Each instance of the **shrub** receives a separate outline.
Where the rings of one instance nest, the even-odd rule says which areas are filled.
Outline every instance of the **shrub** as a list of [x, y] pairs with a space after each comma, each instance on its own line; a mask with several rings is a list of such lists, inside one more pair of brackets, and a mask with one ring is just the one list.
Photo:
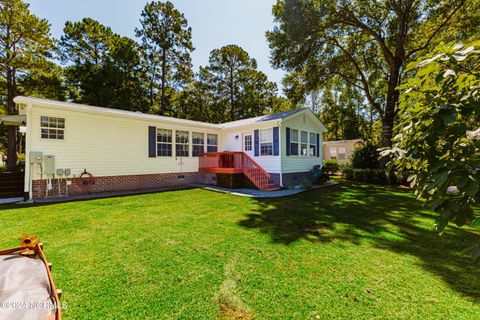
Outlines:
[[311, 180], [305, 177], [304, 177], [301, 182], [300, 187], [303, 189], [307, 189], [311, 188], [312, 184]]
[[372, 183], [379, 184], [390, 184], [391, 180], [385, 170], [379, 169], [364, 169], [354, 168], [350, 166], [345, 166], [342, 171], [342, 176], [347, 180], [352, 180], [362, 182]]
[[336, 173], [339, 172], [340, 168], [340, 166], [337, 160], [327, 160], [325, 161], [324, 162], [323, 169], [325, 174], [327, 175], [331, 175]]
[[378, 146], [371, 143], [367, 143], [353, 152], [351, 161], [353, 168], [360, 169], [379, 169], [379, 157]]
[[319, 165], [316, 165], [311, 169], [310, 174], [311, 179], [309, 179], [308, 184], [306, 181], [302, 181], [302, 187], [306, 186], [311, 187], [312, 184], [322, 184], [328, 181], [328, 177], [325, 173], [324, 168]]
[[353, 180], [354, 176], [354, 168], [350, 166], [345, 166], [341, 168], [341, 173], [343, 177], [344, 178], [348, 180]]

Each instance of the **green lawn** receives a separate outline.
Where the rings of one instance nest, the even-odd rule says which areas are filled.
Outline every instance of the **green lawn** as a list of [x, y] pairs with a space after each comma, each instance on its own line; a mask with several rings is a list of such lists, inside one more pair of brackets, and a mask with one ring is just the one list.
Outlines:
[[480, 233], [467, 229], [449, 228], [442, 238], [431, 232], [435, 216], [422, 208], [412, 195], [402, 189], [343, 183], [339, 186], [310, 191], [296, 196], [273, 200], [258, 200], [197, 189], [135, 196], [29, 207], [8, 206], [0, 207], [0, 249], [16, 245], [22, 232], [36, 233], [44, 243], [47, 257], [53, 264], [56, 284], [63, 290], [62, 300], [69, 305], [64, 312], [65, 319], [214, 319], [218, 318], [267, 319], [480, 319], [480, 268], [462, 257], [461, 250], [480, 239]]

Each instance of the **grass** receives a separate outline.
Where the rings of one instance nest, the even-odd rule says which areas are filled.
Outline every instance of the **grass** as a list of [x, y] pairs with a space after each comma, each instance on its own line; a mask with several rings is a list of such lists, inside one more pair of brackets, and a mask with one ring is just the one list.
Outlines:
[[36, 233], [44, 243], [47, 257], [53, 264], [53, 273], [57, 286], [63, 290], [62, 300], [69, 305], [64, 311], [65, 319], [218, 319], [350, 319], [478, 319], [480, 315], [480, 269], [462, 257], [462, 250], [470, 244], [480, 242], [480, 234], [472, 229], [451, 227], [441, 238], [432, 232], [434, 214], [423, 209], [410, 193], [401, 189], [358, 184], [343, 183], [339, 186], [310, 191], [293, 197], [278, 199], [259, 200], [217, 193], [199, 189], [78, 202], [28, 207], [8, 206], [0, 207], [0, 248], [16, 246], [18, 237], [25, 232]]

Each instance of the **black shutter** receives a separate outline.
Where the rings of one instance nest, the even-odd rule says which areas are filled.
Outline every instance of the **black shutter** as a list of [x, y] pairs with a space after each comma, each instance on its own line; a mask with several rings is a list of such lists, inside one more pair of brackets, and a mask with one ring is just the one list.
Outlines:
[[156, 127], [150, 126], [148, 128], [148, 156], [151, 157], [156, 157], [157, 150], [156, 149]]
[[317, 133], [316, 138], [316, 142], [317, 148], [316, 146], [317, 151], [317, 155], [315, 156], [319, 157], [320, 155], [320, 134]]
[[274, 156], [278, 156], [279, 154], [279, 127], [274, 127], [273, 130], [273, 154]]
[[254, 130], [254, 156], [259, 156], [260, 152], [259, 139], [259, 130]]
[[290, 156], [290, 128], [286, 127], [286, 155], [289, 156]]

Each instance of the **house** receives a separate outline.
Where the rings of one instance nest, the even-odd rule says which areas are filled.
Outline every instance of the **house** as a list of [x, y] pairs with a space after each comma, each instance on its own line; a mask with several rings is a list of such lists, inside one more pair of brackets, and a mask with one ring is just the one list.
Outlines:
[[210, 184], [231, 187], [250, 185], [266, 191], [298, 185], [306, 178], [310, 177], [312, 168], [317, 165], [322, 165], [322, 134], [327, 130], [311, 110], [307, 108], [220, 124], [215, 124], [135, 112], [27, 97], [16, 97], [15, 102], [26, 121], [26, 161], [24, 189], [29, 198], [39, 198], [54, 195], [95, 193], [113, 191], [183, 186], [195, 184]]
[[359, 147], [363, 145], [363, 139], [352, 139], [354, 140], [349, 140], [327, 141], [323, 142], [323, 160], [336, 160], [342, 164], [349, 163], [354, 150]]

